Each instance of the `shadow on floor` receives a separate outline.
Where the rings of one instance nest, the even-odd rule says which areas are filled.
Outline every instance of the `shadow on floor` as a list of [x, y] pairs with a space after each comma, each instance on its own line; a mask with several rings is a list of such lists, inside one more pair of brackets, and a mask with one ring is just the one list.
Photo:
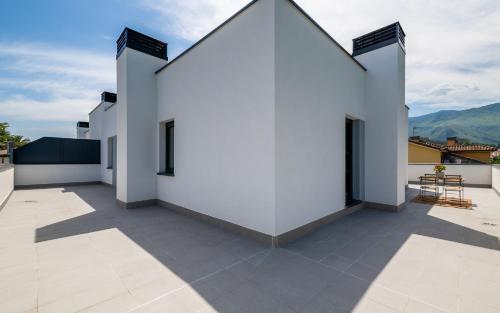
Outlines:
[[[36, 243], [109, 229], [117, 229], [185, 282], [217, 312], [351, 312], [361, 301], [374, 281], [398, 253], [404, 253], [402, 247], [414, 236], [423, 236], [493, 250], [500, 250], [498, 238], [427, 214], [431, 207], [421, 204], [412, 204], [405, 210], [396, 214], [364, 209], [339, 220], [291, 244], [279, 249], [271, 249], [246, 238], [235, 235], [213, 226], [182, 216], [160, 207], [150, 207], [132, 210], [122, 209], [116, 206], [112, 189], [100, 186], [65, 187], [64, 192], [74, 193], [96, 211], [36, 229]], [[155, 302], [161, 302], [166, 299], [183, 301], [186, 307], [195, 304], [167, 290], [157, 297]], [[431, 253], [431, 247], [415, 247], [424, 254]], [[404, 295], [405, 289], [398, 290], [397, 276], [393, 288]], [[415, 259], [432, 258], [432, 255], [415, 255]], [[408, 200], [415, 190], [409, 190]], [[180, 286], [174, 285], [172, 291]]]

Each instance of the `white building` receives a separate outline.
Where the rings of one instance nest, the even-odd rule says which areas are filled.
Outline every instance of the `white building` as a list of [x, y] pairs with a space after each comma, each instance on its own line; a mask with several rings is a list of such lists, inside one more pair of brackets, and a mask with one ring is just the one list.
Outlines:
[[117, 97], [115, 93], [103, 92], [101, 95], [101, 103], [89, 113], [89, 122], [77, 122], [77, 139], [98, 139], [101, 143], [100, 154], [101, 152], [101, 182], [111, 185], [116, 186], [116, 175], [117, 171], [116, 160], [117, 155], [116, 151], [117, 147], [117, 118], [116, 107]]
[[167, 62], [167, 44], [126, 28], [117, 42], [117, 100], [109, 93], [104, 93], [101, 104], [90, 113], [90, 128], [78, 131], [79, 138], [101, 139], [102, 182], [116, 185], [117, 202], [128, 208], [159, 204], [274, 243], [288, 241], [354, 209], [360, 201], [371, 207], [399, 211], [405, 200], [407, 149], [407, 110], [405, 106], [405, 34], [398, 22], [355, 39], [352, 56], [291, 0], [258, 0], [251, 3], [175, 59]]

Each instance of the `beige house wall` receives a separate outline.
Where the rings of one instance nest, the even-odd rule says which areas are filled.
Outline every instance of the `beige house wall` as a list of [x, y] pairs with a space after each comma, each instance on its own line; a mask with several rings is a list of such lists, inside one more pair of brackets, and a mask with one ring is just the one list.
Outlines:
[[408, 145], [408, 163], [441, 163], [441, 151], [438, 150], [409, 142]]
[[490, 151], [470, 151], [468, 152], [452, 152], [455, 154], [459, 155], [476, 160], [478, 160], [485, 163], [490, 163], [491, 153]]

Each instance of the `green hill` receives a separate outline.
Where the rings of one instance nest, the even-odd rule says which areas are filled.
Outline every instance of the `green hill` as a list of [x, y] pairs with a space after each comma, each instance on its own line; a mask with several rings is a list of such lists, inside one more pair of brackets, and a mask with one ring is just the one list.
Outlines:
[[413, 136], [413, 128], [416, 127], [414, 134], [420, 136], [427, 137], [436, 141], [445, 142], [447, 137], [457, 137], [468, 140], [472, 143], [480, 143], [494, 145], [500, 145], [500, 103], [496, 103], [481, 107], [459, 111], [451, 110], [445, 110], [417, 117], [413, 117], [409, 119], [409, 134]]

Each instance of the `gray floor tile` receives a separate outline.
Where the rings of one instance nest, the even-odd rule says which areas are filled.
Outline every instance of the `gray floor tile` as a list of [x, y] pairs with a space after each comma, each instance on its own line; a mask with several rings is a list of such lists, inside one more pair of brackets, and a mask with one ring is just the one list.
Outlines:
[[250, 313], [270, 312], [283, 313], [291, 313], [295, 311], [285, 304], [276, 300], [273, 296], [268, 293], [263, 292], [258, 286], [252, 283], [248, 283], [243, 285], [230, 294], [229, 298], [232, 303], [236, 304], [237, 307], [244, 308], [244, 311]]
[[354, 262], [345, 272], [350, 274], [354, 276], [365, 280], [370, 282], [374, 280], [378, 275], [380, 271], [372, 267], [365, 264], [363, 264], [359, 262]]
[[488, 189], [466, 188], [475, 203], [473, 210], [459, 210], [408, 203], [406, 209], [396, 214], [371, 210], [363, 210], [336, 221], [299, 240], [279, 249], [271, 248], [213, 226], [159, 207], [125, 210], [116, 206], [112, 189], [101, 186], [82, 186], [78, 187], [15, 191], [6, 206], [0, 213], [0, 306], [6, 311], [73, 311], [81, 309], [92, 311], [124, 311], [136, 306], [138, 312], [352, 312], [402, 312], [405, 307], [408, 312], [470, 311], [472, 307], [485, 312], [498, 312], [500, 308], [496, 291], [500, 283], [498, 271], [500, 264], [499, 232], [495, 227], [485, 226], [484, 221], [500, 221], [499, 197]]
[[354, 260], [353, 259], [349, 259], [335, 254], [331, 254], [322, 260], [321, 263], [327, 266], [331, 267], [340, 271], [343, 271], [350, 267], [354, 262]]

